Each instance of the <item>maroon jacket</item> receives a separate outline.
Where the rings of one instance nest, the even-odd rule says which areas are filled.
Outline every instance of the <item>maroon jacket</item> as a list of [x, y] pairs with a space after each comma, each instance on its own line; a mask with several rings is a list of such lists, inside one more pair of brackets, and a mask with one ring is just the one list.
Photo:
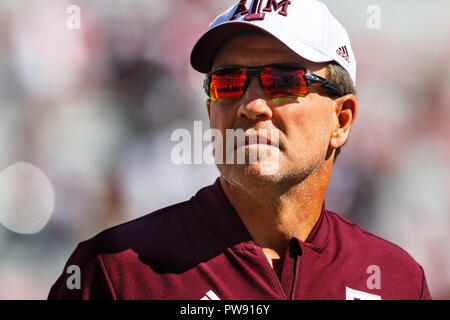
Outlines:
[[[229, 202], [217, 180], [213, 185], [202, 189], [188, 201], [171, 206], [102, 232], [91, 239], [80, 243], [69, 259], [62, 274], [51, 289], [48, 299], [184, 299], [188, 300], [213, 299], [359, 299], [379, 297], [383, 299], [431, 299], [423, 270], [408, 253], [395, 245], [371, 234], [334, 213], [323, 209], [320, 218], [306, 241], [302, 242], [295, 238], [291, 239], [285, 257], [281, 281], [270, 266], [262, 250], [253, 241], [246, 228]], [[67, 268], [72, 265], [78, 266], [81, 273], [81, 288], [68, 289], [67, 282], [74, 273]]]

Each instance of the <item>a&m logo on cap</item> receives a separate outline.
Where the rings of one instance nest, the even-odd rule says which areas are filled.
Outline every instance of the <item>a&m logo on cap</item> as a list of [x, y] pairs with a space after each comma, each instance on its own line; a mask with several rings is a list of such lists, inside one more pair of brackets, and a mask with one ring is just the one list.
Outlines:
[[[279, 1], [275, 0], [255, 0], [251, 8], [247, 8], [247, 0], [241, 0], [238, 5], [233, 15], [230, 19], [230, 21], [236, 19], [239, 14], [241, 14], [241, 16], [245, 15], [245, 21], [264, 20], [265, 16], [265, 12], [269, 12], [276, 11], [283, 16], [287, 16], [287, 11], [288, 7], [292, 2], [288, 0], [283, 0]], [[264, 8], [262, 8], [263, 2], [265, 2]]]

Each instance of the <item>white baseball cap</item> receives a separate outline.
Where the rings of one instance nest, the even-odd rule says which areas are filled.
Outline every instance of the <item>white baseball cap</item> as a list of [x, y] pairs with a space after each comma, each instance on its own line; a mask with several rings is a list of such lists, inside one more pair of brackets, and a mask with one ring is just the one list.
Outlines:
[[195, 70], [204, 73], [208, 73], [212, 66], [214, 58], [217, 52], [227, 39], [240, 33], [258, 30], [265, 32], [275, 37], [300, 56], [314, 62], [324, 62], [335, 61], [349, 72], [352, 80], [356, 85], [356, 61], [351, 46], [349, 36], [344, 28], [330, 12], [323, 2], [316, 0], [254, 0], [248, 1], [242, 0], [218, 16], [210, 25], [208, 31], [204, 33], [194, 46], [191, 55], [191, 64]]

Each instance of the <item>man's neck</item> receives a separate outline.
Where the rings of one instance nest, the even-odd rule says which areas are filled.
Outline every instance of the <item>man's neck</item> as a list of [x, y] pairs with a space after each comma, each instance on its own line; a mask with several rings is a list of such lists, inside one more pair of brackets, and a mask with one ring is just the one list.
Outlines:
[[306, 240], [320, 216], [329, 179], [322, 179], [324, 172], [315, 172], [299, 183], [286, 186], [281, 190], [273, 186], [253, 188], [247, 186], [243, 187], [221, 176], [220, 182], [225, 193], [230, 202], [237, 212], [256, 244], [269, 254], [276, 258], [277, 254], [282, 258], [290, 240], [294, 237], [302, 241]]

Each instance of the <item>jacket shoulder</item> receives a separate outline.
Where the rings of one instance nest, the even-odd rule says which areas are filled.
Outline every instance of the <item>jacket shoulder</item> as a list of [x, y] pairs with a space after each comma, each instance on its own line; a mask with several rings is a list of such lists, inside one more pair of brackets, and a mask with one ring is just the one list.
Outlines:
[[85, 246], [100, 252], [107, 252], [113, 250], [120, 250], [121, 247], [127, 247], [141, 243], [154, 243], [158, 241], [162, 242], [167, 241], [169, 237], [172, 237], [182, 230], [183, 228], [195, 223], [195, 210], [192, 201], [189, 200], [166, 207], [147, 214], [143, 216], [123, 223], [105, 230], [99, 233], [93, 237], [80, 243], [80, 245]]
[[387, 258], [397, 263], [417, 265], [417, 263], [407, 251], [390, 241], [382, 238], [366, 230], [357, 224], [346, 219], [336, 213], [331, 211], [327, 211], [332, 227], [337, 235], [349, 245], [357, 249], [358, 247], [363, 250], [366, 254], [376, 256]]
[[357, 224], [346, 219], [334, 212], [327, 211], [334, 242], [340, 244], [338, 250], [341, 254], [353, 257], [351, 260], [367, 268], [367, 273], [371, 270], [378, 270], [381, 275], [382, 282], [390, 287], [408, 294], [411, 299], [425, 299], [430, 297], [423, 269], [407, 251], [399, 246], [364, 229]]
[[[193, 203], [189, 200], [153, 212], [138, 218], [107, 229], [88, 239], [79, 243], [68, 259], [62, 273], [50, 290], [48, 299], [116, 299], [112, 282], [109, 273], [109, 265], [112, 260], [126, 268], [131, 262], [135, 263], [144, 256], [158, 257], [165, 253], [170, 254], [171, 245], [189, 225], [195, 224]], [[80, 276], [80, 290], [76, 290], [77, 284], [73, 283], [75, 289], [70, 289], [69, 282], [76, 279], [77, 272]]]

